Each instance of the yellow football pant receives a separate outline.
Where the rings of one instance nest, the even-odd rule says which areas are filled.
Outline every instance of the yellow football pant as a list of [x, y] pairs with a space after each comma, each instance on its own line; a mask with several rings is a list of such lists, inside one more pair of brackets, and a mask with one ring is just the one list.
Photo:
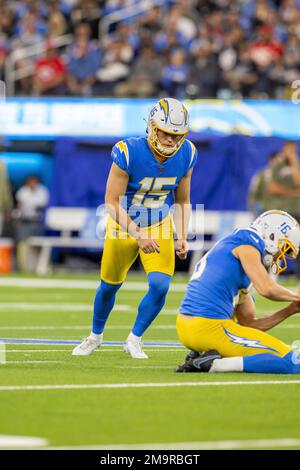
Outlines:
[[211, 319], [200, 317], [178, 314], [176, 324], [178, 336], [182, 344], [187, 348], [199, 352], [211, 349], [215, 349], [224, 357], [247, 356], [256, 354], [269, 353], [282, 357], [292, 350], [290, 347], [278, 339], [269, 334], [256, 329], [242, 326], [234, 322], [233, 320]]
[[174, 245], [173, 230], [171, 217], [167, 216], [162, 222], [143, 229], [146, 233], [158, 242], [160, 249], [160, 253], [145, 254], [139, 247], [137, 241], [133, 238], [125, 231], [109, 216], [106, 229], [106, 235], [101, 265], [101, 279], [110, 284], [118, 284], [124, 282], [128, 271], [139, 254], [146, 274], [153, 272], [161, 272], [173, 276], [175, 264]]

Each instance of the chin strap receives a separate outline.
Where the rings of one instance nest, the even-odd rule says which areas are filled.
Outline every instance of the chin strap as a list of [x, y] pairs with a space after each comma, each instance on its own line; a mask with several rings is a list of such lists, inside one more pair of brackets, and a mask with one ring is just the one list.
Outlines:
[[183, 143], [184, 143], [185, 137], [186, 134], [182, 135], [182, 137], [179, 141], [174, 147], [170, 148], [165, 147], [160, 143], [157, 134], [158, 127], [153, 124], [153, 122], [150, 122], [147, 129], [148, 137], [148, 142], [154, 152], [159, 156], [163, 158], [170, 158], [175, 155], [180, 148]]

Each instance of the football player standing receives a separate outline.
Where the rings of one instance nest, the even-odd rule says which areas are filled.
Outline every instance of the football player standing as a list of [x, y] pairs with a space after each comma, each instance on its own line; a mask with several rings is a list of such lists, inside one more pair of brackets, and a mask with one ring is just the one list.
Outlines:
[[113, 161], [107, 183], [105, 201], [109, 215], [101, 267], [101, 281], [95, 296], [92, 331], [88, 337], [73, 350], [73, 355], [88, 355], [103, 343], [103, 330], [114, 305], [117, 292], [121, 287], [132, 264], [139, 255], [148, 279], [149, 289], [139, 305], [136, 320], [123, 349], [130, 354], [132, 358], [148, 359], [142, 348], [141, 337], [161, 310], [164, 304], [174, 270], [175, 263], [173, 230], [170, 209], [175, 199], [174, 221], [177, 237], [177, 255], [184, 260], [187, 255], [187, 231], [190, 214], [190, 186], [192, 171], [197, 159], [197, 152], [194, 145], [186, 138], [189, 129], [188, 112], [184, 105], [176, 99], [166, 98], [156, 103], [148, 116], [147, 137], [130, 138], [119, 142], [112, 148], [112, 157]]

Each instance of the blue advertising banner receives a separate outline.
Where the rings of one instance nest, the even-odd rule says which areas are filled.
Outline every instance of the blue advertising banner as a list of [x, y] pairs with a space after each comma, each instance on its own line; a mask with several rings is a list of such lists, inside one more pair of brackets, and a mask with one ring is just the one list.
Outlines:
[[[54, 139], [60, 136], [93, 137], [115, 137], [141, 135], [145, 134], [147, 116], [155, 100], [113, 99], [50, 98], [46, 99], [38, 98], [8, 98], [5, 104], [0, 104], [0, 134], [12, 138], [47, 138]], [[290, 101], [254, 101], [196, 100], [186, 102], [190, 115], [190, 127], [193, 132], [224, 136], [232, 134], [239, 134], [258, 137], [275, 136], [287, 139], [300, 139], [300, 104], [294, 104]]]
[[[191, 133], [190, 138], [196, 146], [198, 151], [198, 160], [193, 172], [191, 187], [191, 201], [194, 208], [196, 204], [204, 204], [206, 210], [230, 211], [243, 211], [248, 209], [248, 195], [250, 182], [253, 176], [267, 165], [270, 155], [281, 150], [285, 140], [273, 137], [260, 137], [256, 138], [240, 135], [223, 137], [217, 136], [209, 137]], [[57, 139], [55, 147], [55, 167], [51, 190], [50, 206], [85, 207], [96, 207], [104, 202], [106, 183], [109, 171], [112, 163], [111, 148], [115, 143], [115, 139], [89, 138], [84, 139], [66, 137]], [[300, 154], [300, 142], [298, 142], [298, 151]], [[281, 210], [285, 207], [276, 207]]]

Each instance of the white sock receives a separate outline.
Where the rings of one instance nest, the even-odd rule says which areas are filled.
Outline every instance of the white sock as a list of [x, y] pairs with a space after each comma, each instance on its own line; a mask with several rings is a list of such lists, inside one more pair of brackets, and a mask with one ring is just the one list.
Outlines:
[[127, 340], [131, 341], [138, 342], [140, 341], [142, 337], [140, 336], [138, 336], [134, 335], [131, 331], [127, 339]]
[[219, 372], [242, 372], [243, 370], [243, 358], [241, 357], [228, 357], [230, 358], [215, 359], [209, 371], [210, 373]]
[[102, 340], [103, 336], [103, 333], [99, 334], [96, 334], [92, 332], [90, 334], [90, 338], [95, 341], [99, 341]]

